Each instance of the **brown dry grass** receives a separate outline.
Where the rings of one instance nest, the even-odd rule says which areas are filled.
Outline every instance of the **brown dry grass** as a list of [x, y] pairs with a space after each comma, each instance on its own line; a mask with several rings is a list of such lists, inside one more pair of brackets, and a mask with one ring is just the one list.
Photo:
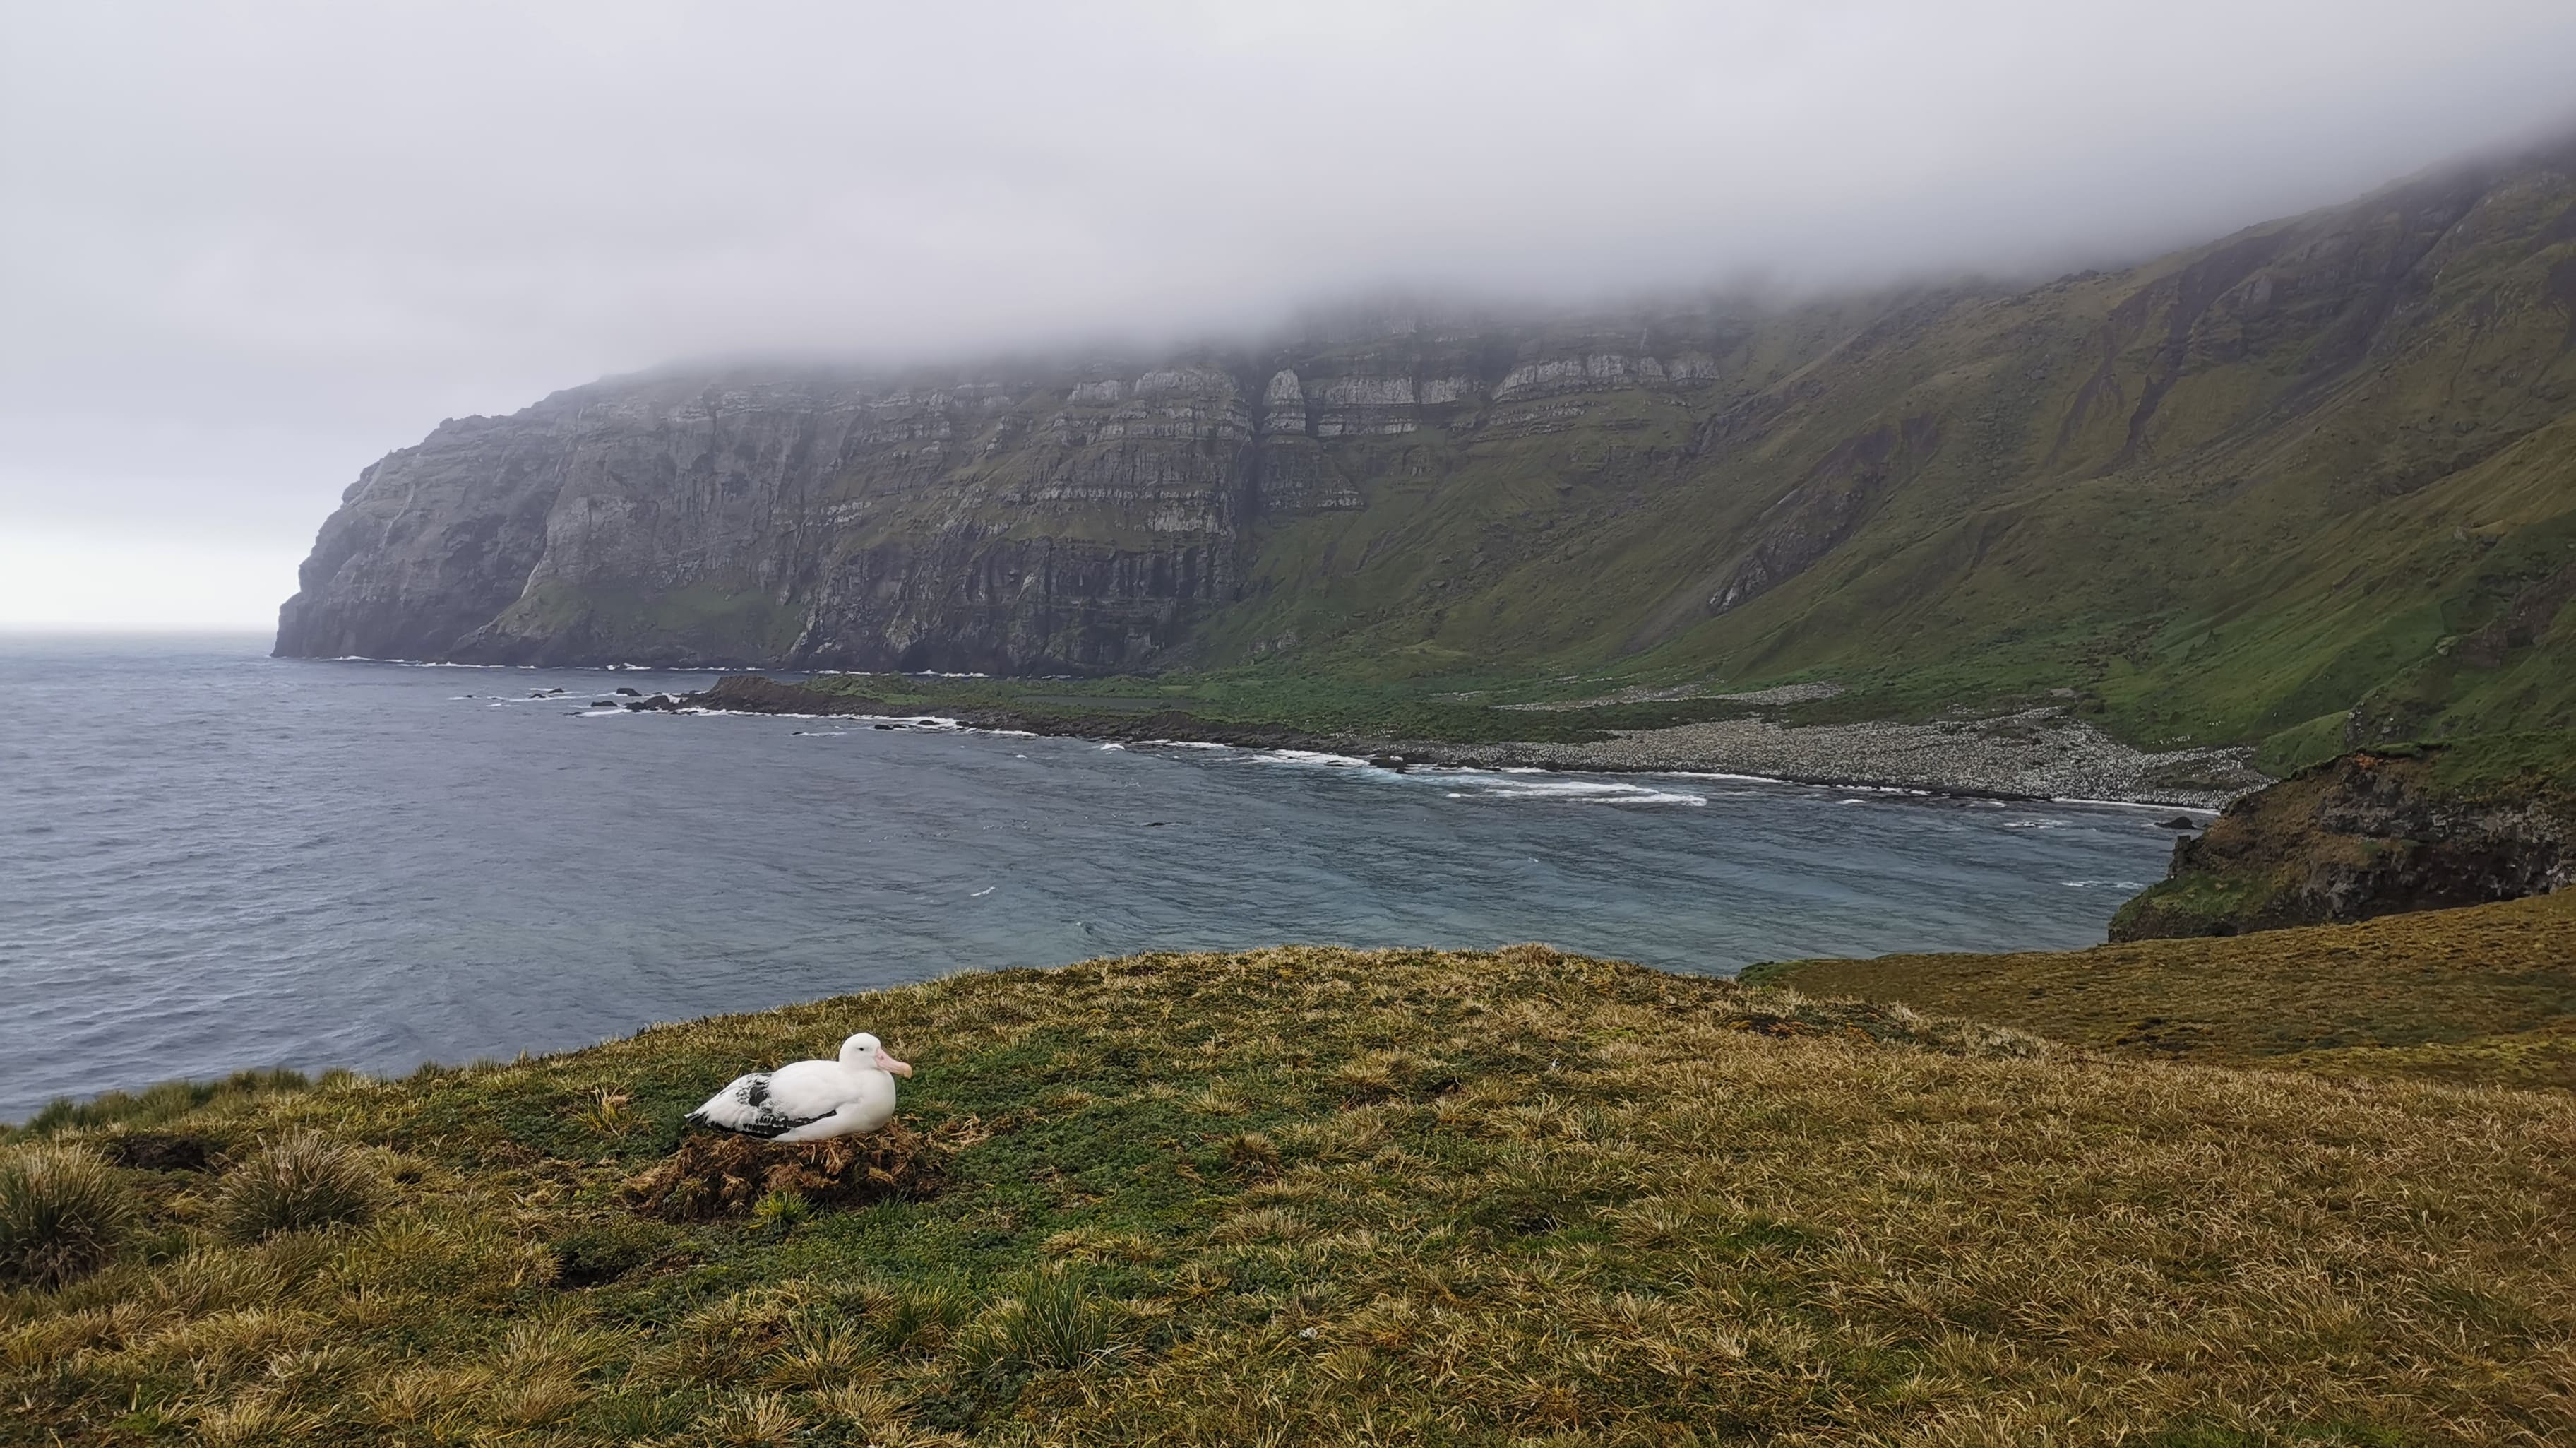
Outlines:
[[2374, 1075], [2405, 1075], [2471, 1082], [2576, 1088], [2576, 891], [2484, 906], [2390, 916], [2354, 925], [2306, 927], [2230, 937], [2144, 941], [2079, 951], [1993, 955], [1895, 955], [1866, 960], [1803, 961], [1756, 969], [1751, 975], [1816, 993], [1906, 1002], [1917, 1008], [2005, 1023], [2055, 1039], [2113, 1052]]
[[[1495, 955], [1286, 949], [987, 974], [756, 1016], [719, 1018], [515, 1067], [212, 1101], [183, 1126], [227, 1152], [290, 1128], [330, 1132], [383, 1164], [386, 1197], [375, 1219], [241, 1245], [210, 1229], [204, 1179], [138, 1172], [158, 1243], [67, 1289], [0, 1296], [0, 1442], [691, 1443], [1595, 1443], [1962, 1444], [2553, 1443], [2576, 1428], [2576, 1099], [2566, 1094], [2215, 1069], [2048, 1049], [2025, 1035], [1518, 948]], [[905, 1105], [918, 1128], [1005, 1123], [957, 1152], [948, 1191], [796, 1219], [667, 1226], [619, 1206], [620, 1185], [670, 1149], [680, 1114], [741, 1068], [817, 1052], [864, 1024], [918, 1065]], [[613, 1086], [651, 1130], [585, 1121]]]

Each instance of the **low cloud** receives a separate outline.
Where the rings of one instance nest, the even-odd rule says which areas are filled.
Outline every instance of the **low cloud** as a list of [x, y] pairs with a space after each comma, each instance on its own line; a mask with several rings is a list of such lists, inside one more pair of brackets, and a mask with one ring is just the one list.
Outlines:
[[895, 357], [1255, 327], [1336, 295], [1403, 288], [1566, 302], [1759, 279], [1809, 289], [1971, 269], [2008, 274], [2117, 261], [2355, 194], [2417, 167], [2566, 120], [2576, 11], [2561, 0], [2164, 5], [2148, 11], [2048, 4], [1412, 5], [1191, 6], [471, 5], [77, 5], [20, 11], [0, 71], [0, 524], [95, 537], [218, 537], [230, 549], [301, 543], [361, 465], [453, 413], [511, 410], [554, 388], [686, 356], [770, 351]]

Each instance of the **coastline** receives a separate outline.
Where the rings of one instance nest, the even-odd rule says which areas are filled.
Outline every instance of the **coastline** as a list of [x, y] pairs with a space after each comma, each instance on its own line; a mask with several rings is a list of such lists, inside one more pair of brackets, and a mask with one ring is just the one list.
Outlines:
[[628, 710], [869, 719], [891, 729], [933, 718], [965, 728], [1131, 744], [1160, 742], [1313, 751], [1399, 768], [1416, 765], [1606, 774], [1729, 774], [1791, 783], [2016, 800], [2067, 800], [2212, 811], [2271, 781], [2250, 767], [2243, 747], [2148, 753], [2120, 743], [2061, 708], [2043, 708], [1990, 719], [1790, 726], [1757, 717], [1611, 732], [1610, 738], [1586, 743], [1459, 743], [1316, 733], [1284, 725], [1215, 721], [1181, 711], [1067, 714], [996, 706], [923, 709], [746, 674], [727, 676], [707, 690], [622, 701]]

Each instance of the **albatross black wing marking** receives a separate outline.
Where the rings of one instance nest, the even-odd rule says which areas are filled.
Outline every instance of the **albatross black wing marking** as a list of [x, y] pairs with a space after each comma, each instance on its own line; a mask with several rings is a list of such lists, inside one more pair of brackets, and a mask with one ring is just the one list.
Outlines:
[[779, 1111], [771, 1105], [770, 1080], [768, 1073], [751, 1073], [734, 1081], [685, 1118], [688, 1123], [771, 1140], [821, 1117], [796, 1117]]

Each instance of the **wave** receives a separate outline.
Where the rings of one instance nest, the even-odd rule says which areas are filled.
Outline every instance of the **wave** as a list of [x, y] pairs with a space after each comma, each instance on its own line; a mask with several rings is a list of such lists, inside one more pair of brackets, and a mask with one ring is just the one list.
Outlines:
[[2079, 797], [2052, 797], [2047, 801], [2053, 804], [2109, 807], [2216, 817], [2221, 811], [2198, 806], [2158, 803], [2146, 801], [2096, 799]]
[[1628, 805], [1675, 805], [1693, 807], [1706, 806], [1707, 798], [1700, 795], [1599, 780], [1503, 778], [1483, 789], [1447, 791], [1448, 798]]
[[1291, 749], [1274, 749], [1253, 755], [1255, 762], [1341, 768], [1371, 768], [1370, 761], [1361, 758], [1318, 751]]

